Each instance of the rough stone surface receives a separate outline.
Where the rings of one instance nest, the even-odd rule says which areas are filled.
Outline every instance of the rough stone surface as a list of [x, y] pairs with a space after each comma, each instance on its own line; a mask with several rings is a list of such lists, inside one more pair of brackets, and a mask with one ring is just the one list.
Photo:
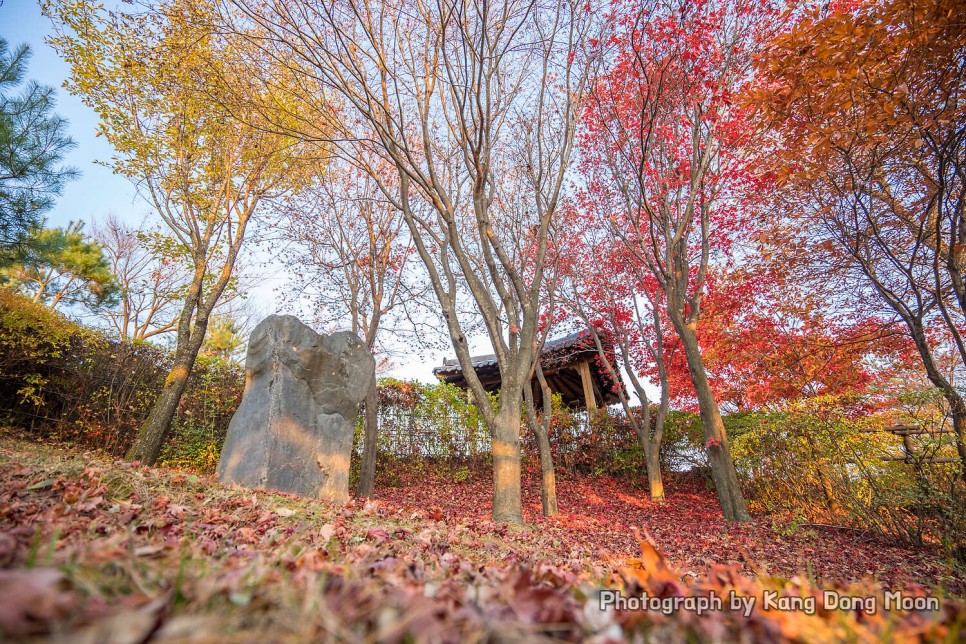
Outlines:
[[273, 315], [260, 322], [251, 335], [246, 360], [246, 383], [242, 401], [230, 423], [218, 467], [218, 476], [221, 481], [249, 487], [259, 487], [340, 502], [348, 500], [349, 465], [356, 415], [374, 375], [375, 361], [356, 334], [345, 332], [321, 336], [294, 317]]

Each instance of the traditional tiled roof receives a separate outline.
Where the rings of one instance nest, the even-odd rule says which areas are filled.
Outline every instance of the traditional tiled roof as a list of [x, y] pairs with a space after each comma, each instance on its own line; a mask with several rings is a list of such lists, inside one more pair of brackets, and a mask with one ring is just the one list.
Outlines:
[[[615, 383], [601, 362], [590, 330], [585, 329], [563, 337], [547, 341], [541, 353], [540, 363], [551, 389], [563, 396], [565, 404], [572, 407], [582, 407], [586, 405], [576, 366], [582, 362], [588, 362], [598, 404], [610, 404], [618, 400], [616, 387], [624, 387], [620, 379]], [[484, 386], [491, 391], [498, 390], [500, 385], [499, 370], [495, 354], [472, 356], [472, 365]], [[463, 387], [467, 386], [458, 358], [445, 359], [442, 366], [434, 368], [433, 373], [442, 380]], [[614, 364], [613, 351], [609, 342], [605, 341], [605, 350]], [[535, 393], [539, 393], [539, 388], [535, 387]]]

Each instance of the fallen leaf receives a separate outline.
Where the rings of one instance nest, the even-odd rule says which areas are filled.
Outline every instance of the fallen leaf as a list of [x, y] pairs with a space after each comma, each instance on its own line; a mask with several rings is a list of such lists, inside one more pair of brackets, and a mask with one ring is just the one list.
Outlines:
[[165, 546], [161, 545], [151, 545], [147, 546], [136, 547], [134, 551], [135, 556], [142, 557], [153, 557], [163, 552]]
[[164, 595], [135, 610], [127, 610], [107, 616], [77, 633], [71, 635], [71, 642], [78, 644], [99, 644], [103, 642], [109, 642], [113, 644], [139, 644], [147, 641], [158, 628], [164, 615], [164, 609], [169, 605], [169, 595]]
[[15, 636], [47, 632], [52, 623], [69, 615], [76, 605], [76, 598], [66, 577], [59, 571], [47, 568], [38, 568], [29, 570], [0, 570], [0, 632]]
[[369, 540], [375, 541], [378, 543], [382, 543], [390, 538], [390, 533], [386, 529], [378, 527], [372, 527], [367, 532], [365, 537]]

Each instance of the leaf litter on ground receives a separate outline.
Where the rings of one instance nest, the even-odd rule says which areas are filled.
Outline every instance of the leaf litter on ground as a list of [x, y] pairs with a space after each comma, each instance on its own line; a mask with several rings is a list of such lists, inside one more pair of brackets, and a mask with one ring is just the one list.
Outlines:
[[[375, 500], [354, 500], [342, 507], [284, 494], [224, 487], [213, 479], [160, 468], [148, 468], [6, 439], [0, 441], [0, 632], [12, 638], [50, 638], [74, 641], [451, 641], [505, 639], [616, 641], [634, 636], [769, 641], [864, 640], [881, 636], [955, 640], [963, 634], [966, 611], [960, 598], [944, 597], [940, 612], [894, 611], [869, 615], [854, 611], [784, 612], [764, 609], [763, 592], [772, 591], [791, 596], [817, 596], [825, 589], [881, 598], [885, 587], [921, 595], [961, 593], [962, 575], [928, 549], [905, 549], [834, 534], [780, 536], [763, 516], [753, 525], [733, 526], [715, 516], [713, 496], [684, 481], [660, 507], [643, 500], [640, 492], [609, 478], [561, 478], [559, 501], [566, 512], [552, 520], [539, 517], [539, 492], [532, 474], [524, 479], [528, 526], [516, 529], [488, 521], [490, 491], [484, 481], [456, 483], [428, 476], [411, 486], [381, 489]], [[600, 591], [608, 587], [635, 596], [682, 597], [737, 592], [760, 600], [750, 615], [727, 611], [703, 613], [600, 609]]]

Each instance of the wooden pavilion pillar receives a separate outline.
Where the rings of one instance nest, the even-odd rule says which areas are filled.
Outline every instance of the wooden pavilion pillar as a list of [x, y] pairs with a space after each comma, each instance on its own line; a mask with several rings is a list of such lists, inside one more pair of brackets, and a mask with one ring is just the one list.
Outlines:
[[578, 362], [577, 369], [580, 375], [587, 409], [590, 412], [597, 409], [592, 380], [590, 371], [589, 362]]

